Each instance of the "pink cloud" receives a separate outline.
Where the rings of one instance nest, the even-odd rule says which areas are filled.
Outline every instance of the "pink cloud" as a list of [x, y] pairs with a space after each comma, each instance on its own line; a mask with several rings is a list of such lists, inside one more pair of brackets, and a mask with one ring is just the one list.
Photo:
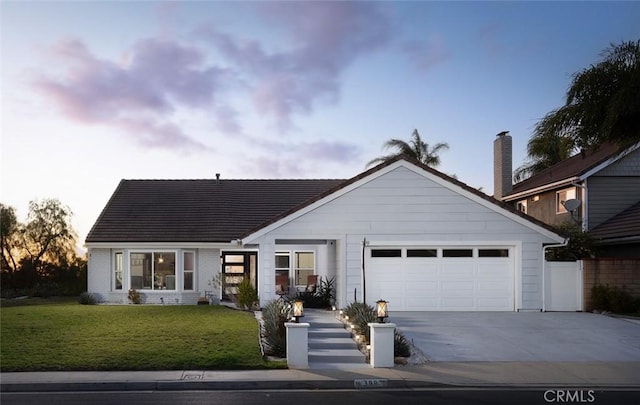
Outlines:
[[406, 54], [415, 66], [419, 69], [425, 71], [430, 70], [436, 66], [446, 61], [450, 55], [443, 42], [442, 38], [437, 36], [433, 36], [424, 41], [411, 41], [404, 44], [403, 49]]
[[171, 113], [184, 106], [196, 109], [210, 109], [214, 104], [214, 98], [225, 71], [206, 65], [204, 56], [199, 49], [174, 42], [155, 38], [138, 41], [130, 51], [128, 63], [119, 63], [95, 57], [81, 40], [71, 39], [58, 42], [50, 50], [62, 69], [62, 73], [57, 75], [44, 71], [33, 83], [36, 89], [50, 98], [68, 118], [85, 123], [107, 125], [130, 132], [131, 137], [147, 147], [165, 147], [191, 149], [205, 147], [201, 143], [194, 141], [170, 121]]
[[268, 52], [260, 41], [236, 38], [209, 25], [200, 27], [197, 31], [198, 36], [205, 39], [234, 63], [232, 69], [248, 83], [255, 110], [264, 115], [274, 117], [281, 130], [291, 129], [291, 116], [296, 113], [310, 113], [319, 101], [334, 101], [339, 98], [341, 74], [355, 59], [380, 47], [388, 41], [390, 33], [388, 20], [375, 3], [353, 2], [265, 2], [260, 5], [261, 16], [273, 27], [279, 27], [285, 34], [290, 44], [284, 44], [281, 50]]

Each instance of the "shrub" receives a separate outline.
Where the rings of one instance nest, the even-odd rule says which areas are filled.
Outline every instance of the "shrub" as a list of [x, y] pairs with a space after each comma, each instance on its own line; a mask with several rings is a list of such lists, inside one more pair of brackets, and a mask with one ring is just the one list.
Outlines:
[[[373, 323], [378, 321], [374, 308], [363, 303], [356, 303], [351, 304], [343, 310], [343, 313], [348, 316], [351, 324], [352, 323], [357, 334], [364, 335], [367, 343], [370, 343], [370, 329], [368, 325], [369, 323]], [[394, 338], [394, 356], [403, 357], [410, 357], [410, 344], [401, 332], [395, 329]]]
[[249, 279], [244, 279], [237, 287], [237, 293], [235, 299], [237, 305], [241, 308], [251, 309], [255, 306], [259, 299], [256, 290]]
[[79, 297], [79, 303], [83, 305], [93, 305], [97, 304], [97, 300], [95, 296], [92, 294], [88, 292], [82, 292]]
[[286, 329], [285, 324], [291, 316], [291, 308], [289, 304], [283, 300], [273, 300], [267, 303], [262, 310], [262, 314], [263, 328], [262, 332], [263, 342], [265, 346], [265, 354], [275, 356], [286, 357]]
[[327, 279], [320, 278], [320, 284], [314, 293], [299, 293], [299, 298], [303, 301], [305, 308], [317, 308], [330, 309], [335, 301], [335, 277]]
[[128, 298], [132, 304], [139, 304], [141, 303], [141, 299], [140, 294], [137, 290], [133, 289], [130, 289], [128, 292]]
[[592, 296], [591, 294], [592, 305], [594, 309], [618, 313], [627, 313], [640, 311], [640, 300], [633, 297], [624, 287], [622, 288], [616, 286], [602, 285], [594, 285], [591, 290]]
[[395, 330], [394, 339], [394, 357], [410, 357], [411, 353], [410, 344], [403, 334], [397, 330]]

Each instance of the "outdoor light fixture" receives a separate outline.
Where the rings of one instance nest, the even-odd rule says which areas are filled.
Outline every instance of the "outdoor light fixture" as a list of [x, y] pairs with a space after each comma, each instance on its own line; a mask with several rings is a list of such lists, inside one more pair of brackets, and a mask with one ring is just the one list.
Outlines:
[[379, 323], [384, 323], [384, 319], [388, 317], [387, 302], [387, 301], [381, 299], [376, 302], [376, 312]]
[[158, 263], [162, 264], [164, 261], [163, 255], [161, 253], [159, 256]]
[[293, 316], [295, 319], [296, 323], [298, 323], [300, 318], [304, 317], [304, 312], [303, 303], [301, 300], [297, 300], [293, 302]]

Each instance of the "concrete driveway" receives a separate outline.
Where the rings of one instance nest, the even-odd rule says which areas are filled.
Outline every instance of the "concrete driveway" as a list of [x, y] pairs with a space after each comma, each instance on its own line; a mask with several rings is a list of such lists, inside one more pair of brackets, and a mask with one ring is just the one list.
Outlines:
[[527, 312], [523, 313], [509, 312], [392, 312], [388, 321], [396, 324], [403, 334], [419, 348], [430, 361], [625, 361], [640, 361], [640, 322], [589, 313], [567, 312]]

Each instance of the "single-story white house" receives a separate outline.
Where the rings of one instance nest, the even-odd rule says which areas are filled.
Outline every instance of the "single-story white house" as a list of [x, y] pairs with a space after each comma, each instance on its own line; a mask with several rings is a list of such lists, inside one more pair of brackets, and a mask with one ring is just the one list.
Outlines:
[[293, 291], [306, 285], [308, 274], [335, 279], [338, 308], [356, 300], [373, 302], [381, 298], [389, 301], [389, 310], [494, 311], [540, 310], [542, 306], [543, 246], [564, 241], [551, 227], [443, 173], [403, 157], [399, 157], [346, 180], [122, 180], [85, 240], [89, 251], [88, 290], [104, 302], [126, 303], [128, 289], [137, 289], [147, 303], [192, 304], [215, 289], [209, 282], [220, 273], [230, 287], [247, 278], [257, 289], [261, 305], [276, 298], [276, 276], [288, 276]]

